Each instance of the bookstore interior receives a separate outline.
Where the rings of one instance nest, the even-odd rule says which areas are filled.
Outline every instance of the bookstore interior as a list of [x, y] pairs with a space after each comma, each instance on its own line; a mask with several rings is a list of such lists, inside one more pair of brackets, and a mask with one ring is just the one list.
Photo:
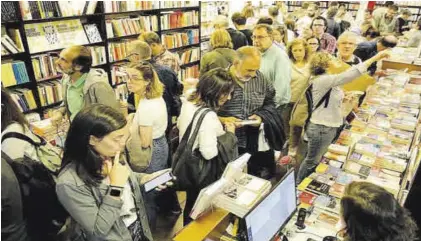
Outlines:
[[421, 1], [97, 1], [24, 1], [1, 1], [1, 98], [2, 124], [1, 239], [9, 241], [97, 240], [152, 241], [218, 241], [334, 241], [421, 240], [421, 112]]

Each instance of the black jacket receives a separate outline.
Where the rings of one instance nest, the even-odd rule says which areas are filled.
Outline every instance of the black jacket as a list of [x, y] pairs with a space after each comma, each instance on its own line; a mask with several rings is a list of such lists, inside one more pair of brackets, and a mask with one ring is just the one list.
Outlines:
[[[371, 41], [367, 42], [363, 42], [359, 44], [354, 52], [354, 56], [355, 55], [361, 59], [363, 61], [369, 59], [374, 56], [378, 53], [377, 48], [377, 42], [375, 41]], [[372, 76], [375, 73], [377, 66], [375, 61], [368, 69], [368, 70]]]
[[247, 39], [245, 35], [239, 31], [232, 28], [227, 28], [229, 29], [226, 29], [230, 35], [230, 36], [232, 40], [233, 45], [233, 49], [235, 50], [243, 46], [247, 46], [248, 44], [248, 43]]
[[333, 19], [326, 19], [327, 21], [327, 27], [326, 32], [333, 36], [337, 39], [341, 33], [341, 27], [339, 23], [338, 23]]
[[249, 29], [245, 29], [241, 30], [238, 30], [245, 35], [248, 43], [248, 45], [252, 46], [253, 45], [252, 36], [252, 31]]
[[[266, 105], [260, 109], [255, 112], [255, 114], [261, 117], [264, 124], [264, 128], [265, 136], [269, 145], [271, 149], [275, 150], [280, 151], [285, 143], [286, 139], [282, 119], [282, 117], [276, 109], [274, 105]], [[247, 128], [247, 151], [252, 154], [258, 152], [258, 142], [259, 128], [251, 126]]]

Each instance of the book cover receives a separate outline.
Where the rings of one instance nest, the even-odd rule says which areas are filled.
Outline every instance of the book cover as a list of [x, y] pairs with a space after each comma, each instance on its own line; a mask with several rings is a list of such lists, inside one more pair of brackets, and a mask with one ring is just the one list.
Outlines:
[[334, 183], [329, 190], [329, 195], [339, 198], [341, 198], [343, 195], [345, 191], [345, 185], [340, 184], [338, 183]]
[[317, 221], [333, 226], [337, 226], [336, 225], [339, 221], [339, 217], [328, 214], [328, 213], [323, 212], [318, 216]]
[[98, 29], [96, 25], [97, 24], [85, 24], [84, 27], [85, 31], [90, 43], [95, 43], [102, 42], [102, 39]]
[[340, 203], [339, 199], [336, 198], [331, 196], [325, 195], [321, 195], [317, 197], [314, 202], [314, 206], [323, 210], [325, 210], [335, 214], [339, 214], [340, 212]]
[[300, 202], [305, 204], [312, 205], [315, 200], [316, 200], [317, 196], [317, 195], [307, 192], [302, 192], [299, 194], [299, 198]]

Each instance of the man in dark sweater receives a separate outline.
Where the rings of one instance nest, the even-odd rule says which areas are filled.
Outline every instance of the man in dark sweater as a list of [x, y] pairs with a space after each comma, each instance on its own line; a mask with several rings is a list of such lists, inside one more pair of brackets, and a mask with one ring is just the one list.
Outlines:
[[[395, 47], [397, 44], [397, 38], [393, 35], [389, 35], [381, 38], [377, 41], [375, 41], [363, 42], [358, 45], [356, 51], [355, 49], [354, 54], [358, 57], [363, 61], [364, 61], [374, 56], [379, 52], [387, 49]], [[377, 67], [376, 63], [373, 63], [368, 69], [368, 70], [371, 76], [375, 73]]]
[[218, 15], [215, 20], [214, 23], [214, 28], [217, 29], [226, 29], [230, 35], [233, 45], [233, 49], [235, 50], [243, 46], [249, 45], [246, 37], [243, 33], [239, 31], [229, 27], [229, 22], [227, 17], [222, 15]]
[[245, 35], [248, 43], [248, 45], [252, 46], [253, 45], [252, 36], [252, 32], [251, 30], [246, 28], [246, 18], [242, 13], [238, 12], [237, 12], [232, 15], [231, 19], [236, 29]]

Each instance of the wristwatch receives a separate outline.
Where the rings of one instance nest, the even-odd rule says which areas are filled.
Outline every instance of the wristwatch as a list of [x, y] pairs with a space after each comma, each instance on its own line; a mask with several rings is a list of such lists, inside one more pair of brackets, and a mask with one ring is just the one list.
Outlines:
[[121, 197], [123, 191], [123, 187], [114, 186], [110, 186], [110, 190], [109, 192], [110, 196], [117, 197]]

